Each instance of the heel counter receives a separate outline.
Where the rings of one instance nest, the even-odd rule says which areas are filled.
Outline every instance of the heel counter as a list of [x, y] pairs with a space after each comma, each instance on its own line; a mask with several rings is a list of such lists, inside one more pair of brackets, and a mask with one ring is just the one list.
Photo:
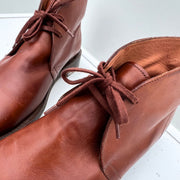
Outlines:
[[65, 6], [61, 9], [60, 9], [58, 13], [60, 13], [64, 18], [64, 22], [69, 29], [73, 33], [74, 37], [70, 37], [67, 33], [68, 32], [62, 32], [61, 28], [56, 24], [54, 24], [54, 28], [62, 33], [62, 36], [59, 40], [53, 33], [52, 37], [53, 41], [52, 55], [50, 61], [50, 65], [51, 73], [53, 77], [54, 80], [62, 69], [68, 62], [71, 58], [72, 58], [80, 51], [81, 47], [81, 22], [84, 16], [86, 9], [87, 4], [87, 0], [75, 0]]
[[66, 44], [63, 48], [63, 50], [60, 50], [59, 54], [56, 56], [58, 57], [55, 61], [54, 65], [52, 64], [51, 63], [52, 70], [51, 68], [51, 73], [53, 77], [53, 79], [56, 79], [60, 72], [69, 61], [81, 51], [81, 25], [79, 25], [77, 29], [76, 29], [74, 33], [74, 37], [70, 39], [70, 40], [66, 42]]

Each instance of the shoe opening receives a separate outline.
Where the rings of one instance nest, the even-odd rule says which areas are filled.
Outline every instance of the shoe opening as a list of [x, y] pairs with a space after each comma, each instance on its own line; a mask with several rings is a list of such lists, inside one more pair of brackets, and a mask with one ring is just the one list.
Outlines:
[[111, 67], [117, 69], [123, 64], [129, 61], [137, 63], [145, 69], [151, 77], [157, 76], [166, 72], [174, 69], [180, 67], [180, 38], [176, 37], [161, 37], [159, 38], [152, 38], [139, 40], [128, 44], [117, 51], [111, 58], [106, 68], [108, 69]]

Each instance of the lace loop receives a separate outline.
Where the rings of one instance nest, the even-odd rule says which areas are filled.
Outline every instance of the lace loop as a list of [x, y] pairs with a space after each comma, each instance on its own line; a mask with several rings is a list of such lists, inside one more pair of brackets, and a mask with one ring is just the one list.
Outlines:
[[41, 30], [53, 33], [57, 36], [60, 37], [62, 36], [60, 32], [54, 29], [52, 22], [53, 22], [57, 23], [60, 27], [72, 37], [74, 37], [74, 35], [63, 22], [64, 20], [64, 18], [60, 15], [56, 13], [59, 8], [60, 7], [74, 0], [70, 0], [67, 2], [62, 3], [61, 1], [56, 3], [56, 0], [54, 0], [50, 3], [52, 4], [45, 10], [47, 11], [41, 10], [36, 10], [33, 16], [29, 19], [20, 32], [16, 39], [15, 45], [12, 47], [15, 48], [23, 39], [23, 41], [27, 41], [31, 39], [37, 35]]
[[[81, 84], [68, 94], [58, 101], [57, 106], [61, 106], [75, 96], [80, 92], [86, 89], [89, 89], [92, 94], [95, 98], [101, 105], [112, 117], [115, 123], [116, 133], [117, 138], [120, 138], [120, 125], [128, 122], [128, 114], [123, 99], [123, 97], [128, 99], [130, 102], [134, 104], [138, 102], [138, 100], [136, 96], [129, 90], [120, 83], [116, 81], [116, 78], [114, 69], [111, 69], [110, 72], [105, 72], [104, 68], [105, 64], [105, 62], [101, 62], [99, 66], [98, 67], [98, 72], [96, 72], [80, 68], [71, 68], [67, 69], [62, 72], [62, 78], [68, 83], [72, 85], [79, 84]], [[74, 80], [74, 81], [67, 78], [67, 74], [70, 72], [81, 72], [90, 74], [90, 75], [84, 78], [78, 80]]]

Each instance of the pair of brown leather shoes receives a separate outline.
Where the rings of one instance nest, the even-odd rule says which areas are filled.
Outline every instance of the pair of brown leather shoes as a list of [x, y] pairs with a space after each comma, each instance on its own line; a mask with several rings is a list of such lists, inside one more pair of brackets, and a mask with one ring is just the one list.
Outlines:
[[[101, 62], [96, 72], [79, 68], [70, 68], [63, 71], [62, 76], [65, 81], [70, 84], [79, 84], [77, 87], [68, 92], [58, 101], [56, 105], [46, 112], [44, 117], [29, 125], [27, 125], [38, 118], [44, 109], [51, 88], [58, 77], [63, 67], [77, 65], [80, 54], [81, 42], [81, 21], [85, 12], [87, 0], [42, 0], [39, 9], [23, 28], [18, 37], [12, 51], [0, 62], [0, 98], [0, 131], [1, 135], [0, 148], [0, 179], [5, 180], [101, 180], [118, 180], [160, 137], [168, 125], [177, 107], [180, 103], [180, 84], [178, 78], [180, 78], [180, 38], [154, 38], [135, 41], [119, 49], [107, 62]], [[75, 72], [84, 72], [90, 75], [85, 78], [73, 81], [67, 78], [68, 73]]]

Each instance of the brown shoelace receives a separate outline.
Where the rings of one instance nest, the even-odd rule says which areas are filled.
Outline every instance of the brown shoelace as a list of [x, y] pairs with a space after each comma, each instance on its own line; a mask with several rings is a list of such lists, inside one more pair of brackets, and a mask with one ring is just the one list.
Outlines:
[[[138, 99], [137, 98], [133, 93], [120, 83], [116, 81], [115, 70], [111, 68], [109, 72], [105, 72], [104, 68], [106, 64], [105, 62], [101, 62], [99, 66], [98, 67], [98, 72], [96, 72], [80, 68], [73, 68], [65, 69], [62, 73], [62, 78], [68, 83], [72, 85], [74, 85], [81, 84], [59, 100], [57, 104], [46, 112], [45, 114], [47, 114], [56, 108], [60, 106], [61, 106], [67, 102], [72, 98], [82, 91], [88, 88], [94, 97], [106, 111], [110, 114], [113, 119], [115, 123], [116, 132], [117, 138], [120, 138], [120, 125], [128, 122], [128, 115], [127, 110], [124, 103], [123, 98], [127, 98], [132, 104], [138, 103]], [[74, 81], [67, 78], [67, 75], [73, 72], [81, 72], [90, 74], [90, 75], [84, 78], [78, 80], [74, 80]]]
[[67, 26], [63, 23], [64, 19], [61, 15], [57, 14], [57, 10], [61, 7], [70, 2], [74, 0], [70, 0], [66, 2], [62, 3], [61, 1], [57, 2], [55, 1], [57, 0], [52, 0], [50, 5], [46, 10], [46, 11], [43, 10], [35, 11], [34, 16], [32, 16], [24, 26], [20, 32], [16, 39], [15, 44], [13, 48], [15, 48], [19, 43], [23, 41], [27, 41], [34, 37], [41, 31], [45, 31], [53, 33], [59, 37], [61, 37], [61, 33], [55, 29], [54, 29], [52, 21], [56, 23], [65, 31], [71, 36], [74, 37], [73, 33], [69, 30]]

